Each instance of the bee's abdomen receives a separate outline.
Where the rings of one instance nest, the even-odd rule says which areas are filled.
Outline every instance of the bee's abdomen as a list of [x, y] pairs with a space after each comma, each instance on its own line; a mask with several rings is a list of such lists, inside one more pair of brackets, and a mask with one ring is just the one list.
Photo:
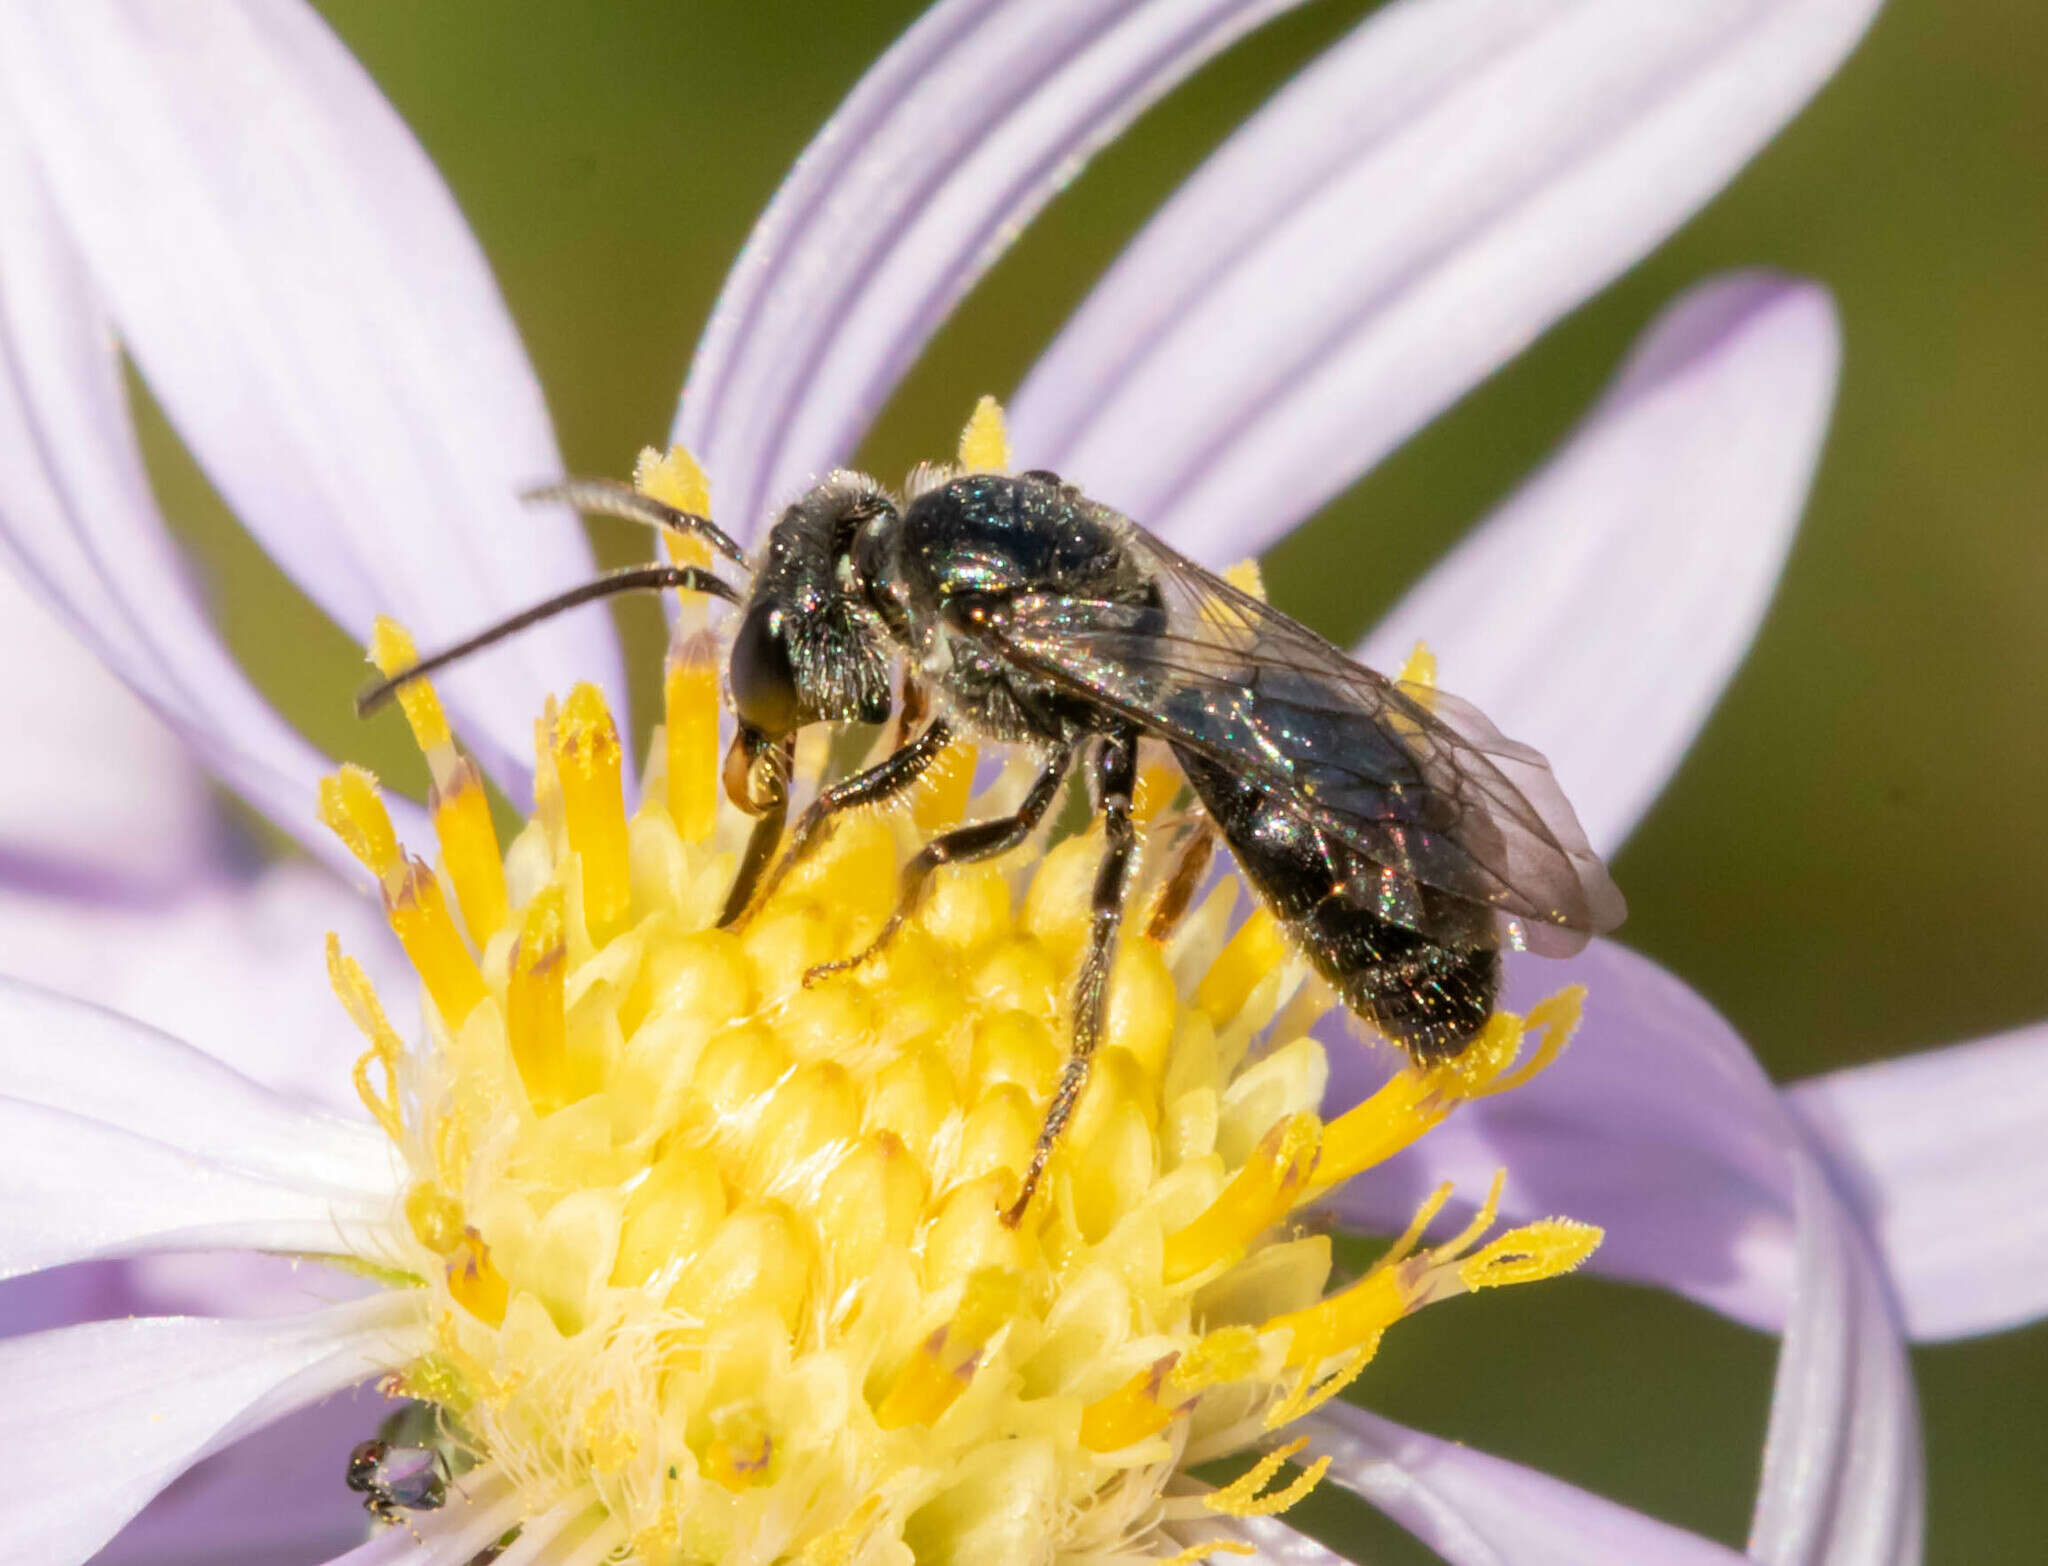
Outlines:
[[1378, 870], [1370, 861], [1290, 810], [1265, 789], [1196, 754], [1176, 750], [1179, 762], [1254, 888], [1300, 949], [1352, 1010], [1425, 1064], [1456, 1057], [1483, 1030], [1499, 992], [1501, 968], [1490, 909], [1422, 887], [1421, 897], [1431, 936], [1387, 920], [1348, 888], [1374, 883]]

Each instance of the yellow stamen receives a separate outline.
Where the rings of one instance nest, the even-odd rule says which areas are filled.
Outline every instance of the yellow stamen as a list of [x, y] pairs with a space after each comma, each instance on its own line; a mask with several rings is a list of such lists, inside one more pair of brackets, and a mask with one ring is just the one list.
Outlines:
[[665, 673], [665, 757], [669, 813], [677, 832], [686, 842], [699, 843], [709, 839], [716, 818], [719, 758], [719, 689], [716, 645], [707, 633], [686, 637], [668, 656]]
[[1257, 1554], [1257, 1547], [1247, 1540], [1223, 1539], [1189, 1546], [1172, 1556], [1158, 1559], [1150, 1566], [1192, 1566], [1218, 1553], [1249, 1558]]
[[536, 895], [523, 912], [519, 935], [514, 947], [506, 994], [506, 1019], [509, 1048], [535, 1114], [546, 1116], [571, 1100], [565, 1036], [564, 985], [566, 962], [566, 934], [563, 891], [553, 884]]
[[[338, 936], [330, 931], [326, 938], [326, 957], [330, 986], [349, 1017], [370, 1042], [370, 1048], [356, 1061], [352, 1075], [358, 1098], [394, 1143], [403, 1144], [403, 1129], [398, 1096], [398, 1066], [403, 1050], [402, 1042], [389, 1021], [364, 970], [356, 960], [342, 954]], [[370, 1075], [373, 1064], [383, 1069], [383, 1090], [373, 1087]]]
[[385, 896], [386, 917], [441, 1015], [450, 1028], [459, 1028], [487, 993], [475, 961], [454, 924], [437, 879], [424, 862], [414, 858], [395, 883], [387, 880]]
[[1006, 473], [1010, 470], [1011, 452], [1004, 410], [994, 397], [985, 394], [978, 401], [961, 435], [958, 448], [959, 467], [968, 472]]
[[472, 940], [481, 946], [504, 925], [509, 913], [501, 852], [487, 797], [478, 768], [464, 756], [455, 758], [446, 787], [437, 781], [430, 792], [429, 803], [446, 870]]
[[1246, 558], [1226, 568], [1223, 574], [1225, 581], [1242, 592], [1262, 602], [1266, 601], [1267, 596], [1260, 564], [1256, 558]]
[[912, 1354], [875, 1410], [876, 1421], [886, 1430], [934, 1423], [968, 1387], [993, 1337], [1015, 1314], [1022, 1299], [1022, 1278], [1005, 1268], [986, 1267], [969, 1275], [960, 1302], [953, 1318], [930, 1334]]
[[489, 1250], [474, 1228], [466, 1230], [461, 1246], [448, 1263], [447, 1280], [451, 1295], [465, 1310], [488, 1326], [496, 1327], [502, 1324], [508, 1300], [507, 1282], [493, 1264]]
[[1293, 1209], [1309, 1183], [1320, 1154], [1321, 1126], [1315, 1115], [1301, 1111], [1274, 1125], [1225, 1189], [1198, 1219], [1166, 1238], [1162, 1273], [1167, 1284], [1177, 1284], [1236, 1254]]
[[1237, 1014], [1258, 983], [1287, 958], [1289, 949], [1276, 919], [1262, 906], [1246, 919], [1219, 954], [1197, 987], [1196, 1004], [1213, 1022], [1224, 1023]]
[[977, 747], [972, 740], [956, 738], [942, 750], [920, 778], [911, 796], [911, 814], [921, 833], [929, 836], [954, 826], [962, 819], [974, 782], [978, 756]]
[[[634, 486], [645, 495], [693, 516], [710, 517], [711, 499], [708, 478], [692, 454], [681, 445], [673, 445], [664, 453], [652, 447], [642, 448], [635, 465]], [[676, 563], [708, 563], [708, 555], [696, 553], [704, 548], [702, 540], [666, 531], [663, 536]]]
[[349, 763], [319, 784], [318, 814], [322, 822], [341, 839], [352, 855], [381, 881], [402, 869], [402, 855], [390, 817], [381, 799], [375, 776], [363, 768]]
[[1327, 1456], [1321, 1457], [1292, 1483], [1279, 1491], [1263, 1496], [1259, 1493], [1277, 1474], [1282, 1466], [1309, 1443], [1304, 1436], [1277, 1449], [1264, 1457], [1249, 1471], [1231, 1484], [1204, 1497], [1204, 1506], [1220, 1514], [1238, 1517], [1274, 1515], [1289, 1508], [1309, 1493], [1320, 1481], [1329, 1468], [1331, 1459]]
[[1524, 1039], [1530, 1031], [1541, 1030], [1542, 1041], [1525, 1062], [1514, 1069], [1498, 1074], [1483, 1086], [1470, 1093], [1470, 1097], [1489, 1097], [1523, 1085], [1553, 1064], [1574, 1035], [1582, 1018], [1586, 990], [1583, 985], [1571, 985], [1532, 1006], [1523, 1021]]
[[1573, 1220], [1552, 1217], [1512, 1230], [1493, 1241], [1483, 1250], [1459, 1263], [1458, 1278], [1468, 1291], [1543, 1280], [1574, 1270], [1596, 1250], [1605, 1236], [1600, 1228]]
[[1166, 1378], [1181, 1356], [1176, 1352], [1161, 1356], [1110, 1393], [1086, 1406], [1080, 1426], [1080, 1443], [1096, 1452], [1116, 1451], [1152, 1436], [1167, 1426], [1184, 1405], [1169, 1405], [1165, 1395]]
[[623, 924], [631, 901], [628, 838], [621, 777], [622, 759], [618, 734], [600, 689], [585, 681], [575, 686], [553, 726], [551, 750], [560, 784], [568, 843], [582, 862], [584, 915], [594, 940], [605, 939]]
[[1407, 694], [1419, 701], [1434, 690], [1436, 682], [1437, 661], [1434, 654], [1424, 641], [1418, 640], [1412, 648], [1397, 677], [1397, 683], [1411, 687]]
[[1355, 1382], [1375, 1357], [1381, 1340], [1377, 1334], [1356, 1347], [1341, 1360], [1337, 1369], [1321, 1380], [1316, 1379], [1317, 1366], [1304, 1366], [1288, 1396], [1270, 1410], [1263, 1421], [1266, 1430], [1274, 1430], [1314, 1412]]
[[[396, 696], [419, 748], [431, 758], [434, 752], [452, 749], [453, 739], [445, 712], [431, 683], [421, 678], [401, 687]], [[419, 661], [415, 642], [399, 622], [380, 614], [374, 622], [369, 651], [371, 661], [387, 679], [415, 666]]]

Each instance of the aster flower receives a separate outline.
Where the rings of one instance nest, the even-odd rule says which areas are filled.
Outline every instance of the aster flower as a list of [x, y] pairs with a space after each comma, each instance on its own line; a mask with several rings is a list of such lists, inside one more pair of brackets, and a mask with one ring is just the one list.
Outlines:
[[[598, 687], [623, 690], [603, 628], [565, 621], [446, 684], [454, 724], [483, 766], [523, 797], [533, 715], [582, 679], [540, 752], [539, 816], [505, 865], [526, 960], [445, 942], [424, 955], [429, 1049], [407, 1046], [368, 1001], [408, 992], [371, 904], [305, 864], [225, 879], [192, 773], [120, 697], [35, 640], [46, 696], [99, 779], [116, 753], [153, 786], [101, 799], [35, 797], [9, 820], [11, 966], [194, 1037], [239, 1073], [124, 1017], [23, 984], [7, 989], [4, 1271], [210, 1246], [354, 1257], [397, 1286], [279, 1320], [162, 1319], [77, 1325], [4, 1344], [17, 1558], [81, 1560], [186, 1464], [287, 1411], [386, 1371], [499, 1422], [462, 1505], [365, 1545], [356, 1558], [466, 1561], [521, 1524], [508, 1559], [593, 1559], [664, 1518], [660, 1494], [615, 1501], [601, 1486], [640, 1463], [642, 1358], [576, 1382], [578, 1428], [535, 1431], [518, 1387], [476, 1400], [487, 1374], [564, 1366], [551, 1347], [607, 1299], [497, 1289], [506, 1272], [432, 1196], [444, 1167], [509, 1169], [526, 1075], [609, 1057], [566, 1004], [619, 941], [590, 897], [596, 861], [687, 948], [721, 831], [685, 838], [664, 748], [629, 828]], [[319, 24], [294, 9], [218, 7], [199, 17], [87, 4], [2, 18], [0, 514], [25, 577], [207, 768], [331, 865], [355, 869], [314, 817], [329, 763], [269, 712], [225, 657], [152, 509], [108, 343], [117, 334], [224, 495], [307, 591], [366, 640], [381, 610], [439, 641], [588, 572], [571, 532], [510, 514], [515, 489], [558, 468], [532, 376], [445, 191], [387, 108]], [[1513, 6], [1435, 1], [1376, 15], [1232, 140], [1133, 246], [1014, 399], [1019, 459], [1059, 467], [1213, 564], [1256, 551], [1651, 244], [1724, 181], [1854, 42], [1868, 5]], [[1446, 1179], [1471, 1202], [1507, 1167], [1500, 1222], [1521, 1229], [1559, 1211], [1607, 1228], [1590, 1266], [1670, 1288], [1785, 1337], [1751, 1553], [1775, 1561], [1917, 1558], [1918, 1436], [1899, 1334], [1980, 1332], [2041, 1310], [2040, 1218], [2021, 1201], [2033, 1117], [1940, 1116], [1929, 1104], [2039, 1079], [2031, 1033], [1774, 1092], [1738, 1040], [1675, 980], [1604, 944], [1568, 968], [1513, 969], [1511, 1010], [1582, 977], [1590, 1010], [1571, 1051], [1517, 1091], [1479, 1099], [1326, 1201], [1361, 1228], [1399, 1234]], [[1611, 852], [1670, 772], [1755, 627], [1804, 491], [1834, 377], [1832, 313], [1811, 285], [1746, 275], [1706, 284], [1667, 313], [1566, 448], [1399, 608], [1366, 651], [1393, 662], [1420, 628], [1465, 693], [1550, 754], [1599, 847]], [[936, 322], [1078, 157], [1272, 6], [949, 5], [938, 7], [874, 68], [793, 172], [735, 271], [693, 365], [678, 427], [737, 525], [845, 455]], [[1387, 1424], [1340, 1400], [1301, 1413], [1302, 1450], [1454, 1560], [1725, 1559], [1729, 1552], [1514, 1466]], [[1282, 992], [1200, 995], [1229, 948], [1193, 926], [1143, 1022], [1272, 1031], [1262, 1123], [1322, 1139], [1371, 1091], [1357, 1056], [1292, 1038]], [[879, 1403], [930, 1435], [999, 1378], [958, 1374], [1022, 1317], [997, 1268], [880, 1368]], [[329, 927], [375, 971], [334, 970], [376, 1047], [365, 1074], [382, 1129], [278, 1095], [280, 1084], [333, 1101], [349, 1075], [312, 962]], [[791, 929], [780, 943], [619, 968], [627, 1010], [651, 972], [701, 1021], [721, 983], [761, 987], [817, 934]], [[426, 814], [340, 784], [328, 806], [401, 911], [434, 896], [389, 853], [434, 840]], [[738, 1495], [776, 1459], [739, 1398], [708, 1398], [690, 1459]], [[1079, 1431], [1164, 1410], [1202, 1357], [1178, 1341], [1160, 1377], [1060, 1388]], [[486, 1092], [462, 1074], [469, 962], [522, 1079]], [[1169, 1517], [1131, 1480], [1103, 1481], [1075, 1539], [1107, 1545]], [[529, 1231], [533, 1280], [595, 1276], [577, 1206]], [[1525, 682], [1531, 651], [1598, 669], [1603, 711], [1559, 713]], [[962, 912], [1058, 949], [1059, 899], [1005, 890]], [[1230, 1529], [1276, 1559], [1325, 1558], [1300, 1534], [1183, 1496], [1210, 1540]], [[1249, 1114], [1215, 1130], [1219, 1178], [1294, 1167]], [[1153, 1189], [1116, 1179], [1074, 1232], [1100, 1243]], [[1193, 1416], [1117, 1448], [1172, 1473], [1195, 1437]], [[833, 894], [880, 881], [893, 843], [846, 842]], [[941, 1504], [923, 1523], [993, 1552], [1002, 1519]], [[816, 1131], [840, 1090], [813, 1070], [783, 1110]], [[790, 1300], [764, 1266], [733, 1286], [742, 1306], [779, 1317]], [[795, 1045], [781, 1036], [736, 1055], [734, 1084]], [[1459, 1258], [1417, 1249], [1414, 1275], [1449, 1289]], [[640, 1184], [689, 1220], [691, 1174]], [[1286, 1315], [1270, 1278], [1248, 1288], [1246, 1322]], [[551, 1440], [616, 1456], [565, 1474]], [[969, 1443], [969, 1480], [1020, 1454]], [[466, 929], [481, 925], [451, 854], [448, 882]], [[304, 1478], [343, 1501], [335, 1457]], [[512, 1331], [519, 1355], [463, 1366]], [[1051, 1444], [1062, 1490], [1080, 1439]], [[553, 917], [574, 976], [547, 965]], [[470, 1094], [465, 1116], [408, 1115]], [[954, 1112], [928, 1081], [907, 1102]]]

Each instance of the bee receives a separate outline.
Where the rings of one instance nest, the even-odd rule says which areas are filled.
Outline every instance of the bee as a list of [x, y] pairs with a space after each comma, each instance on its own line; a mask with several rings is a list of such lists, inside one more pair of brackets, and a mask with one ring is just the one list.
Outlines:
[[[958, 734], [1030, 750], [1040, 769], [1014, 812], [938, 835], [906, 864], [897, 909], [866, 950], [812, 971], [811, 980], [871, 960], [914, 912], [935, 870], [1003, 854], [1026, 841], [1076, 772], [1084, 774], [1105, 845], [1091, 889], [1089, 938], [1073, 985], [1071, 1048], [1007, 1222], [1019, 1223], [1079, 1096], [1102, 1033], [1108, 975], [1126, 905], [1137, 836], [1132, 814], [1141, 738], [1163, 742], [1258, 897], [1349, 1009], [1424, 1065], [1457, 1057], [1483, 1029], [1498, 996], [1504, 947], [1565, 956], [1622, 922], [1625, 905], [1542, 756], [1502, 735], [1467, 702], [1365, 669], [1311, 630], [1186, 558], [1120, 513], [1045, 470], [1011, 475], [920, 470], [900, 499], [865, 474], [834, 472], [782, 511], [754, 564], [714, 525], [620, 486], [578, 481], [536, 494], [696, 535], [750, 574], [743, 590], [700, 567], [632, 567], [528, 611], [366, 692], [358, 708], [374, 707], [400, 684], [557, 610], [617, 591], [673, 586], [714, 595], [739, 607], [726, 675], [738, 727], [723, 769], [727, 793], [758, 820], [724, 914], [739, 922], [819, 840], [837, 815], [902, 795]], [[812, 723], [886, 722], [900, 669], [907, 707], [930, 715], [881, 761], [822, 789], [784, 836], [793, 737]]]
[[389, 1525], [402, 1523], [404, 1511], [439, 1510], [446, 1502], [451, 1475], [445, 1455], [433, 1446], [396, 1444], [379, 1437], [360, 1442], [350, 1452], [345, 1479], [348, 1489], [364, 1495], [364, 1509], [379, 1522]]

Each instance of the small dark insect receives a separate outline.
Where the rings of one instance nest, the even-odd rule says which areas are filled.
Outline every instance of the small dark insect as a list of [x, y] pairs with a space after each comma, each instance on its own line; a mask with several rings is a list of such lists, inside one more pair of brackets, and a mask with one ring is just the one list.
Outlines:
[[403, 1522], [402, 1512], [436, 1510], [446, 1503], [450, 1474], [446, 1458], [435, 1447], [393, 1444], [382, 1439], [370, 1439], [357, 1444], [350, 1453], [346, 1475], [347, 1488], [364, 1495], [364, 1509], [384, 1524]]
[[[675, 585], [742, 605], [727, 672], [739, 728], [724, 769], [730, 797], [760, 818], [724, 915], [732, 923], [768, 893], [839, 812], [880, 802], [908, 788], [958, 732], [1035, 749], [1043, 768], [1012, 816], [962, 826], [931, 841], [906, 867], [898, 910], [867, 950], [808, 977], [868, 961], [907, 919], [936, 868], [1004, 854], [1031, 835], [1078, 764], [1106, 833], [1093, 891], [1091, 935], [1073, 993], [1073, 1044], [1009, 1221], [1019, 1221], [1082, 1088], [1102, 1027], [1107, 982], [1136, 842], [1131, 810], [1140, 737], [1163, 740], [1249, 880], [1311, 962], [1356, 1013], [1424, 1064], [1456, 1057], [1481, 1031], [1498, 997], [1503, 945], [1563, 956], [1621, 922], [1625, 905], [1540, 755], [1505, 738], [1466, 702], [1365, 670], [1317, 634], [1207, 571], [1052, 473], [915, 476], [904, 503], [862, 474], [834, 473], [787, 508], [770, 532], [745, 595], [706, 570], [636, 567], [543, 604], [365, 693], [366, 711], [402, 683], [549, 614], [610, 592]], [[896, 665], [903, 665], [905, 703], [936, 714], [882, 761], [823, 790], [797, 821], [781, 860], [768, 868], [785, 826], [787, 765], [795, 732], [812, 723], [886, 720]], [[541, 496], [698, 535], [742, 566], [744, 555], [718, 528], [619, 486], [577, 482]]]

